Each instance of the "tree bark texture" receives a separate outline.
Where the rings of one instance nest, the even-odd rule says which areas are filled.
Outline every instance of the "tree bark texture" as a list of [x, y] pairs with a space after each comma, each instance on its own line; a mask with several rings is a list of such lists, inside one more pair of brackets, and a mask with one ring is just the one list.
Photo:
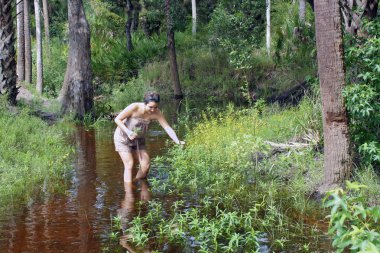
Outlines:
[[345, 84], [345, 74], [343, 60], [343, 46], [341, 26], [340, 9], [338, 1], [332, 0], [319, 0], [315, 2], [317, 55], [318, 63], [318, 70], [320, 82], [320, 89], [322, 104], [324, 143], [324, 182], [320, 189], [323, 192], [342, 183], [349, 177], [351, 170], [350, 143], [349, 137], [347, 116], [342, 94], [342, 90]]
[[90, 39], [90, 29], [84, 13], [83, 4], [82, 0], [68, 0], [69, 39], [69, 52], [66, 73], [59, 99], [62, 103], [62, 113], [73, 112], [76, 119], [83, 120], [86, 113], [87, 114], [93, 115], [93, 96], [92, 75], [91, 62]]
[[183, 98], [179, 77], [178, 70], [177, 60], [176, 57], [175, 40], [173, 28], [173, 21], [172, 17], [171, 10], [170, 0], [165, 0], [166, 15], [167, 21], [167, 41], [168, 53], [170, 68], [173, 85], [174, 94], [174, 98]]
[[30, 0], [24, 0], [24, 27], [25, 47], [25, 82], [29, 84], [32, 83], [32, 61], [31, 46], [31, 42], [30, 21]]
[[354, 35], [358, 33], [362, 24], [362, 18], [365, 17], [372, 19], [377, 16], [378, 6], [378, 0], [340, 0], [342, 8], [341, 9], [344, 23], [344, 27], [346, 32]]
[[191, 0], [192, 4], [192, 34], [194, 35], [196, 34], [197, 18], [196, 4], [196, 0]]
[[17, 22], [16, 20], [17, 26], [17, 71], [18, 83], [23, 82], [25, 79], [25, 46], [24, 25], [24, 5], [23, 0], [21, 0], [17, 2], [16, 13], [17, 11]]
[[8, 102], [12, 105], [16, 105], [16, 98], [18, 92], [16, 86], [17, 79], [16, 66], [15, 56], [16, 54], [14, 46], [15, 41], [14, 36], [13, 22], [12, 9], [12, 0], [0, 0], [0, 94], [7, 93]]
[[301, 24], [304, 24], [305, 23], [306, 9], [306, 0], [299, 0], [299, 19]]
[[37, 74], [36, 79], [36, 89], [38, 93], [38, 94], [42, 95], [43, 85], [43, 70], [42, 49], [42, 37], [41, 30], [40, 7], [39, 0], [34, 0], [35, 17], [36, 35], [36, 70]]
[[134, 7], [131, 1], [132, 0], [127, 0], [127, 7], [126, 5], [127, 13], [127, 19], [125, 28], [126, 36], [126, 42], [127, 50], [129, 51], [133, 51], [133, 47], [132, 40], [131, 31], [132, 27], [133, 13]]
[[42, 0], [43, 11], [44, 23], [44, 27], [45, 41], [48, 46], [50, 43], [50, 34], [49, 21], [48, 4], [47, 0]]

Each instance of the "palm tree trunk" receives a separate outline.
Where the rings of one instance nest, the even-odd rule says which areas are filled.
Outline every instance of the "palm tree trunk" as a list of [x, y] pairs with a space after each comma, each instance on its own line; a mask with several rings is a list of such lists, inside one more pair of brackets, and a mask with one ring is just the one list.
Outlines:
[[40, 13], [40, 9], [39, 0], [34, 0], [35, 16], [36, 36], [36, 67], [37, 71], [36, 88], [38, 94], [42, 94], [43, 86], [43, 72], [42, 51], [42, 37], [41, 30]]
[[48, 8], [48, 4], [47, 0], [42, 0], [43, 10], [44, 23], [45, 39], [46, 45], [49, 45], [50, 43], [50, 37], [49, 20]]
[[17, 25], [17, 69], [18, 83], [23, 82], [25, 79], [25, 46], [24, 25], [24, 5], [23, 0], [20, 0], [17, 4], [16, 10], [17, 14], [17, 21], [16, 19]]
[[12, 105], [16, 104], [17, 91], [16, 84], [17, 80], [15, 54], [16, 55], [14, 44], [14, 31], [13, 27], [12, 4], [13, 0], [0, 0], [0, 94], [7, 93], [8, 102]]
[[344, 182], [350, 175], [351, 169], [350, 142], [348, 128], [348, 123], [342, 91], [345, 85], [345, 73], [343, 59], [343, 44], [341, 27], [340, 8], [338, 1], [322, 0], [315, 1], [315, 2], [317, 55], [318, 63], [318, 70], [320, 81], [320, 90], [322, 102], [323, 127], [324, 139], [324, 180], [323, 185], [319, 188], [322, 193]]
[[32, 84], [32, 61], [31, 46], [31, 42], [30, 21], [30, 0], [24, 0], [24, 23], [25, 51], [25, 82], [30, 84], [31, 82]]
[[92, 75], [91, 62], [90, 39], [90, 29], [84, 12], [82, 0], [68, 0], [69, 39], [69, 52], [65, 77], [59, 99], [62, 105], [62, 112], [65, 113], [72, 111], [76, 119], [83, 120], [86, 113], [94, 116], [93, 105], [93, 96]]

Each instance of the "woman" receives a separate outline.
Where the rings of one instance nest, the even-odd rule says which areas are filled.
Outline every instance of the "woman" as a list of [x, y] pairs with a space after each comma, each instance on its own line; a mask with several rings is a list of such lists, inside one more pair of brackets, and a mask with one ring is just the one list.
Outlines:
[[118, 126], [115, 132], [114, 137], [115, 149], [119, 154], [124, 164], [124, 180], [127, 184], [132, 182], [133, 152], [139, 156], [140, 168], [136, 175], [136, 179], [141, 179], [146, 177], [149, 171], [150, 165], [150, 159], [145, 147], [145, 136], [147, 132], [149, 123], [153, 120], [157, 120], [172, 140], [177, 144], [184, 144], [184, 142], [180, 141], [172, 128], [170, 127], [161, 111], [158, 108], [160, 100], [160, 95], [157, 93], [151, 92], [144, 95], [144, 103], [133, 103], [128, 106], [115, 118], [115, 122]]

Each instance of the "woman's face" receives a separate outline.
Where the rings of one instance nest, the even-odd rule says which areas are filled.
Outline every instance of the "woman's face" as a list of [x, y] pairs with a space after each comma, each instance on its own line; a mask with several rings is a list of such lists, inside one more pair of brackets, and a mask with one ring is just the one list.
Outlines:
[[153, 113], [157, 110], [158, 106], [158, 103], [153, 101], [151, 101], [147, 103], [145, 107], [145, 110], [149, 113]]

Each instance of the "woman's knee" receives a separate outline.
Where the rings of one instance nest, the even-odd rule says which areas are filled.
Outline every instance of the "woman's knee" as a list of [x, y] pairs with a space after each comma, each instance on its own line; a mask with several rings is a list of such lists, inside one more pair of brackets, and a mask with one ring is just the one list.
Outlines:
[[145, 158], [140, 161], [140, 165], [143, 171], [144, 170], [148, 170], [150, 167], [150, 160], [149, 158]]

